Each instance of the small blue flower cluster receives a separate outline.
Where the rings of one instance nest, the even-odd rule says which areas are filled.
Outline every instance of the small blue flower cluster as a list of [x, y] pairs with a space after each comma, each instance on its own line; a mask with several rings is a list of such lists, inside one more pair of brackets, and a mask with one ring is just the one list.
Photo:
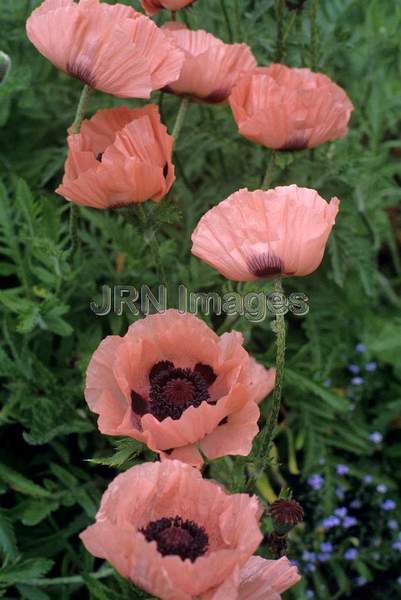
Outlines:
[[302, 555], [302, 559], [305, 564], [304, 568], [304, 572], [309, 573], [316, 571], [316, 563], [323, 563], [328, 562], [331, 558], [334, 548], [332, 542], [322, 542], [319, 548], [319, 552], [304, 551]]
[[340, 507], [335, 510], [333, 514], [323, 520], [321, 524], [324, 529], [331, 529], [332, 527], [341, 526], [345, 529], [356, 526], [358, 522], [356, 518], [353, 516], [348, 515], [348, 509], [345, 507]]
[[358, 550], [355, 548], [349, 548], [344, 552], [343, 556], [345, 560], [350, 561], [355, 560], [358, 556]]
[[390, 511], [395, 509], [396, 508], [396, 504], [393, 500], [389, 499], [385, 499], [381, 504], [381, 508], [385, 511]]
[[308, 476], [307, 482], [310, 487], [314, 490], [317, 491], [321, 489], [324, 484], [324, 478], [319, 474], [314, 474], [309, 477]]
[[346, 465], [342, 464], [338, 464], [336, 467], [336, 473], [341, 476], [345, 475], [349, 473], [349, 467]]
[[[364, 383], [364, 379], [362, 375], [363, 370], [369, 373], [376, 371], [377, 367], [377, 363], [373, 361], [368, 361], [362, 366], [355, 363], [350, 363], [347, 367], [349, 371], [353, 376], [350, 383], [354, 386], [359, 386]], [[366, 346], [362, 343], [358, 343], [355, 348], [355, 351], [359, 354], [366, 354]]]

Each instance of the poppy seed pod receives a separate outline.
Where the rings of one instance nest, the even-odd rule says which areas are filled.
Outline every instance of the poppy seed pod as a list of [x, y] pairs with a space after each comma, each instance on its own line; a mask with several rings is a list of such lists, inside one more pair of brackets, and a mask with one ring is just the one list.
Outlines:
[[296, 501], [291, 499], [289, 500], [279, 499], [271, 504], [269, 508], [269, 513], [272, 520], [274, 531], [281, 536], [288, 534], [297, 524], [303, 521], [304, 517], [304, 512], [302, 506]]

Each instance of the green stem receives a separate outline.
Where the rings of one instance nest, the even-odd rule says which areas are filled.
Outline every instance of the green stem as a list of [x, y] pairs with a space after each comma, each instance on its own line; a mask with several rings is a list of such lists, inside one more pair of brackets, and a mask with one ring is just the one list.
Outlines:
[[162, 122], [164, 121], [163, 116], [163, 104], [165, 96], [165, 93], [162, 91], [160, 91], [159, 98], [159, 109], [160, 117]]
[[317, 53], [318, 39], [317, 22], [318, 0], [312, 0], [310, 20], [310, 62], [312, 70], [316, 70], [317, 66]]
[[[85, 582], [82, 576], [69, 576], [69, 577], [47, 578], [49, 579], [44, 578], [27, 580], [23, 583], [30, 586], [39, 587], [46, 587], [53, 586], [70, 585], [83, 584]], [[99, 579], [106, 578], [114, 574], [114, 570], [106, 567], [101, 569], [97, 572], [89, 574], [93, 579]]]
[[241, 12], [241, 8], [240, 4], [241, 0], [235, 0], [235, 9], [236, 25], [236, 29], [237, 41], [242, 42], [243, 40], [243, 32], [242, 25]]
[[276, 160], [276, 150], [272, 150], [268, 164], [266, 170], [262, 185], [262, 189], [266, 191], [269, 189], [272, 181], [275, 166]]
[[[79, 134], [81, 127], [88, 105], [90, 95], [92, 88], [85, 84], [81, 93], [73, 123], [71, 127], [71, 132], [74, 134]], [[70, 216], [69, 231], [71, 242], [71, 255], [74, 255], [78, 246], [78, 229], [77, 225], [78, 219], [78, 211], [77, 206], [73, 203], [71, 203], [70, 210]]]
[[[268, 461], [277, 429], [278, 416], [280, 411], [283, 381], [284, 377], [286, 333], [284, 315], [277, 312], [275, 322], [276, 344], [276, 371], [275, 386], [273, 392], [270, 412], [265, 426], [260, 433], [260, 442], [254, 466], [247, 484], [247, 490], [251, 487], [252, 481], [260, 477]], [[274, 284], [274, 291], [278, 294], [283, 294], [281, 278], [277, 278]]]
[[231, 44], [233, 41], [233, 34], [231, 26], [229, 17], [225, 3], [225, 0], [220, 0], [221, 7], [226, 24], [228, 39]]
[[[282, 389], [284, 377], [285, 359], [286, 335], [285, 320], [284, 315], [277, 312], [275, 323], [276, 337], [276, 374], [275, 385], [273, 393], [271, 409], [266, 428], [265, 447], [264, 457], [268, 457], [274, 440], [281, 403]], [[281, 278], [275, 279], [274, 290], [277, 294], [283, 294], [283, 290]]]
[[285, 4], [285, 0], [276, 0], [276, 18], [277, 22], [276, 39], [276, 47], [275, 62], [281, 63], [284, 55], [284, 18]]
[[75, 204], [71, 202], [70, 211], [69, 231], [71, 243], [71, 254], [74, 255], [78, 247], [78, 229], [77, 225], [78, 219], [78, 208]]
[[77, 108], [75, 116], [74, 121], [71, 127], [71, 131], [74, 135], [80, 132], [81, 125], [88, 107], [89, 99], [92, 89], [89, 85], [84, 85], [81, 94]]
[[177, 115], [172, 134], [174, 138], [174, 142], [176, 142], [178, 138], [182, 128], [185, 117], [190, 102], [190, 98], [184, 97], [181, 101], [179, 109]]
[[153, 257], [153, 260], [157, 270], [159, 282], [159, 284], [166, 284], [167, 281], [163, 265], [162, 265], [160, 249], [156, 233], [153, 226], [149, 227], [149, 221], [147, 217], [146, 212], [142, 204], [138, 204], [137, 207], [140, 220], [144, 227], [149, 233], [146, 239], [149, 242]]
[[283, 41], [284, 53], [285, 54], [286, 49], [287, 45], [287, 41], [290, 33], [296, 21], [297, 13], [297, 11], [293, 11], [288, 22], [288, 24], [284, 31], [283, 37]]

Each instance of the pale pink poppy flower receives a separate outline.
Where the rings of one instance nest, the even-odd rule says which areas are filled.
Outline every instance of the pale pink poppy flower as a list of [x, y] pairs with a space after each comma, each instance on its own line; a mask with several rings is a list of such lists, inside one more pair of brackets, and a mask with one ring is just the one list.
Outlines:
[[45, 0], [28, 18], [26, 26], [27, 35], [38, 51], [60, 69], [89, 86], [120, 97], [148, 98], [152, 90], [159, 89], [178, 78], [183, 62], [183, 53], [176, 48], [159, 28], [147, 17], [139, 13], [132, 8], [121, 4], [112, 5], [94, 0], [80, 0], [78, 4], [71, 0]]
[[154, 15], [158, 13], [161, 9], [166, 9], [174, 12], [183, 8], [193, 3], [196, 0], [141, 0], [141, 4], [146, 13], [150, 15]]
[[233, 86], [241, 75], [255, 68], [256, 60], [247, 44], [227, 44], [204, 30], [191, 31], [181, 24], [172, 22], [165, 25], [162, 29], [185, 55], [184, 64], [179, 79], [167, 86], [165, 90], [181, 96], [187, 96], [200, 101], [211, 103], [221, 103], [226, 101], [231, 91]]
[[322, 261], [327, 240], [334, 224], [340, 201], [334, 197], [328, 204], [315, 190], [291, 185], [268, 190], [270, 191], [241, 189], [211, 209], [202, 217], [192, 235], [192, 253], [217, 270], [228, 279], [239, 281], [249, 281], [280, 276], [304, 276], [313, 272]]
[[274, 64], [270, 66], [258, 68], [242, 77], [234, 87], [229, 100], [234, 117], [241, 134], [252, 141], [273, 149], [288, 150], [297, 150], [315, 147], [325, 142], [344, 137], [348, 130], [348, 124], [353, 106], [344, 90], [323, 74], [313, 72], [306, 68], [292, 68], [279, 64]]
[[300, 580], [296, 568], [290, 565], [286, 557], [274, 562], [251, 556], [263, 538], [258, 524], [263, 511], [257, 498], [242, 494], [229, 495], [222, 486], [212, 481], [203, 479], [199, 471], [176, 460], [159, 463], [146, 463], [132, 468], [116, 477], [103, 496], [95, 523], [87, 528], [80, 536], [87, 550], [94, 556], [108, 560], [121, 575], [149, 593], [163, 600], [242, 600], [278, 600], [281, 593]]
[[90, 119], [83, 121], [79, 134], [69, 133], [67, 141], [69, 151], [65, 166], [65, 172], [63, 180], [56, 192], [74, 203], [101, 209], [125, 206], [150, 199], [157, 202], [166, 195], [175, 180], [172, 159], [172, 146], [173, 138], [168, 134], [165, 126], [161, 123], [158, 107], [152, 104], [140, 109], [130, 109], [123, 107], [100, 110]]
[[211, 459], [227, 455], [248, 455], [258, 428], [259, 409], [257, 404], [274, 388], [275, 369], [267, 370], [252, 359], [242, 346], [242, 335], [237, 332], [226, 333], [219, 337], [200, 319], [191, 314], [171, 309], [163, 313], [148, 316], [132, 324], [124, 337], [110, 336], [104, 339], [92, 357], [87, 372], [85, 396], [90, 409], [99, 415], [98, 424], [100, 432], [111, 435], [132, 437], [144, 443], [164, 459], [177, 459], [199, 467], [203, 462], [201, 451]]

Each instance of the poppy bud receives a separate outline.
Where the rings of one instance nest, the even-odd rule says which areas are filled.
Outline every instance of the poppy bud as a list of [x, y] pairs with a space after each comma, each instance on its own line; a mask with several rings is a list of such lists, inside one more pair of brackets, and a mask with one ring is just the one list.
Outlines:
[[288, 500], [280, 499], [274, 502], [273, 502], [269, 509], [269, 513], [272, 519], [273, 526], [274, 530], [279, 536], [283, 536], [287, 534], [299, 523], [303, 521], [304, 517], [304, 512], [302, 507], [296, 500]]

